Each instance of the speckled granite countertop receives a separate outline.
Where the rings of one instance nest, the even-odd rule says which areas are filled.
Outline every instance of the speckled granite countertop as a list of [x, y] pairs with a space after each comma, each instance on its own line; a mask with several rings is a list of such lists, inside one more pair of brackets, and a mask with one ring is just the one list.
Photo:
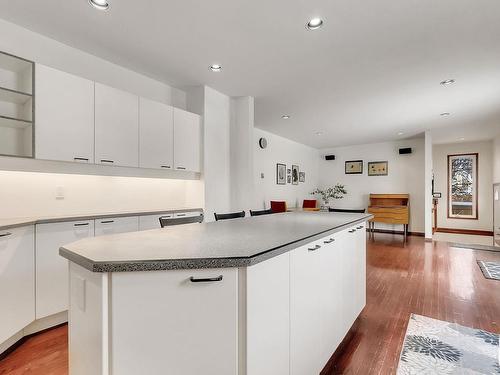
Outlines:
[[243, 267], [252, 265], [281, 254], [325, 236], [342, 230], [350, 226], [364, 222], [373, 216], [368, 214], [342, 214], [323, 212], [290, 212], [285, 213], [206, 223], [181, 225], [146, 231], [120, 234], [85, 239], [60, 247], [60, 255], [93, 272], [117, 272], [207, 268]]
[[182, 212], [203, 211], [201, 208], [188, 208], [184, 209], [180, 208], [172, 209], [141, 211], [135, 211], [99, 213], [94, 213], [96, 214], [89, 213], [78, 215], [65, 215], [57, 216], [35, 217], [10, 218], [6, 219], [0, 219], [0, 230], [2, 230], [29, 225], [57, 222], [61, 222], [85, 220], [121, 217], [150, 215]]

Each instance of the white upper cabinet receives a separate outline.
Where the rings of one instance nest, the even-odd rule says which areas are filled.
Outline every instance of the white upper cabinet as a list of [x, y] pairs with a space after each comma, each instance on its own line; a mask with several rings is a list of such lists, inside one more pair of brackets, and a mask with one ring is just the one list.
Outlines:
[[85, 163], [94, 163], [94, 82], [89, 80], [38, 64], [36, 64], [36, 80], [35, 89], [36, 93], [35, 110], [36, 121], [35, 132], [35, 158], [42, 159], [83, 162]]
[[135, 167], [138, 167], [139, 127], [139, 100], [138, 96], [113, 88], [103, 85], [99, 83], [95, 83], [95, 163], [100, 164]]
[[143, 168], [168, 169], [173, 169], [173, 109], [171, 106], [144, 98], [140, 98], [139, 116], [139, 127], [140, 131], [139, 140], [139, 166]]
[[174, 107], [174, 166], [176, 170], [183, 170], [196, 172], [200, 172], [201, 127], [200, 116]]

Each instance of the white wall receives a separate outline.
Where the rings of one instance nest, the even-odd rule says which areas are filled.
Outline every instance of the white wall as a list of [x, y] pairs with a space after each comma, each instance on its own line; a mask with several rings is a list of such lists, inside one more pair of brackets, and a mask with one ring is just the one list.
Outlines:
[[[483, 142], [459, 143], [434, 145], [433, 150], [433, 158], [435, 185], [435, 192], [442, 192], [442, 197], [439, 201], [438, 208], [438, 227], [445, 228], [480, 230], [484, 230], [491, 231], [493, 226], [493, 144], [490, 140]], [[479, 220], [457, 219], [447, 219], [447, 183], [448, 173], [447, 156], [462, 153], [479, 153], [478, 205]]]
[[[189, 181], [165, 179], [79, 175], [76, 167], [67, 163], [0, 157], [0, 218], [14, 217], [62, 215], [80, 213], [97, 213], [111, 211], [161, 209], [180, 207], [199, 207], [203, 205], [203, 192], [199, 181]], [[146, 97], [182, 108], [186, 107], [186, 96], [185, 92], [89, 54], [0, 19], [0, 50], [49, 66]], [[160, 176], [155, 173], [128, 168], [110, 169], [100, 169], [100, 166], [80, 166], [86, 170], [80, 173], [101, 174], [120, 172], [127, 176]], [[62, 187], [66, 194], [66, 200], [55, 200], [55, 194], [57, 187]], [[47, 171], [55, 173], [36, 173], [41, 171]], [[11, 171], [20, 170], [25, 172]], [[169, 177], [174, 175], [163, 175]]]
[[[255, 190], [253, 207], [248, 208], [255, 209], [269, 208], [270, 204], [270, 200], [286, 200], [289, 207], [302, 207], [302, 199], [314, 199], [309, 193], [317, 187], [319, 179], [318, 172], [319, 151], [315, 149], [259, 129], [255, 127], [253, 140], [254, 146], [254, 172]], [[299, 165], [299, 170], [305, 172], [305, 182], [297, 185], [288, 184], [284, 185], [276, 185], [276, 164], [281, 163], [286, 164], [290, 170], [292, 165]], [[258, 140], [262, 137], [265, 137], [269, 143], [266, 149], [261, 149], [258, 144]], [[264, 173], [264, 178], [261, 178], [261, 173]]]
[[432, 192], [433, 167], [433, 141], [432, 132], [429, 130], [425, 132], [425, 141], [424, 173], [424, 214], [425, 238], [428, 242], [432, 240], [433, 230], [433, 197]]
[[500, 183], [500, 135], [493, 140], [493, 182], [496, 183]]
[[[424, 156], [425, 152], [424, 139], [414, 139], [402, 141], [360, 145], [321, 150], [321, 155], [334, 154], [337, 160], [327, 162], [323, 157], [319, 167], [319, 182], [321, 187], [333, 186], [337, 183], [345, 184], [348, 194], [342, 199], [329, 204], [339, 208], [367, 208], [370, 193], [410, 193], [410, 231], [417, 232], [424, 232]], [[388, 161], [388, 176], [367, 176], [367, 165], [368, 161]], [[350, 160], [364, 160], [364, 170], [362, 175], [345, 175], [345, 162]], [[409, 147], [413, 148], [413, 153], [408, 155], [399, 155], [398, 151], [399, 147]], [[402, 230], [402, 226], [385, 226], [377, 223], [377, 228]]]

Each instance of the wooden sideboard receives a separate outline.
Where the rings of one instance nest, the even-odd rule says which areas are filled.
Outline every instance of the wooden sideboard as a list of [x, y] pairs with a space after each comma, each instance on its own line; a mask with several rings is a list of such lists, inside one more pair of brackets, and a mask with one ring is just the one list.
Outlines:
[[370, 232], [374, 232], [374, 226], [375, 222], [402, 225], [404, 226], [404, 235], [406, 239], [408, 233], [409, 221], [409, 194], [370, 194], [370, 203], [367, 211], [375, 217], [369, 221], [370, 228]]

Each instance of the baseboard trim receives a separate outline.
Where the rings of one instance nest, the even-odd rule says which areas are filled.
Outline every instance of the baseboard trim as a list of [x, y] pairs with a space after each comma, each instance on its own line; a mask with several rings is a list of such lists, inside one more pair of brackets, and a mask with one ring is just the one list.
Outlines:
[[438, 227], [435, 232], [444, 233], [456, 234], [473, 235], [488, 236], [492, 237], [493, 235], [493, 231], [475, 230], [465, 229], [445, 228], [440, 228]]
[[41, 319], [36, 320], [12, 336], [4, 342], [0, 344], [0, 361], [4, 359], [8, 355], [25, 342], [28, 338], [48, 330], [58, 327], [67, 323], [68, 319], [68, 311], [64, 311]]
[[[404, 232], [402, 231], [393, 230], [379, 229], [374, 229], [373, 231], [376, 233], [395, 234], [404, 235]], [[408, 232], [408, 235], [421, 237], [425, 237], [425, 234], [422, 232]], [[367, 228], [367, 232], [369, 232], [369, 231]]]

